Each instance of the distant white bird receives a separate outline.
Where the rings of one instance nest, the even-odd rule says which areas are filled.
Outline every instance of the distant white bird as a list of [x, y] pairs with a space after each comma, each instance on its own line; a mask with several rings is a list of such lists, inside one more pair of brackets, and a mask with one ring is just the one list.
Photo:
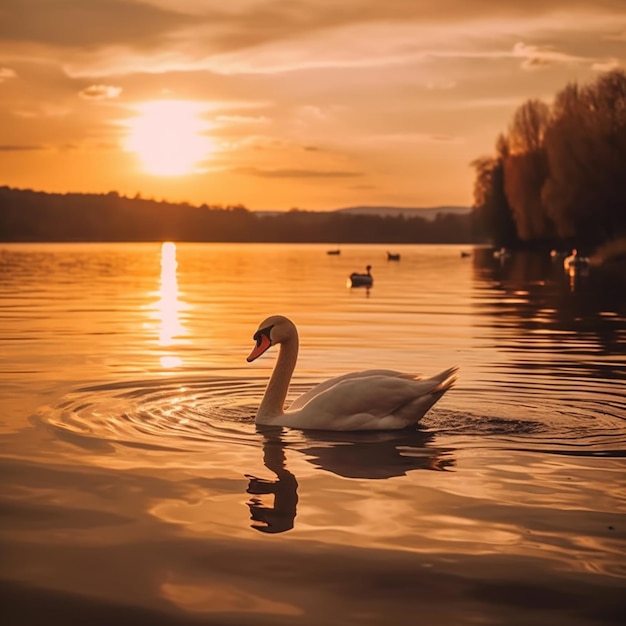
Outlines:
[[589, 258], [580, 256], [577, 249], [573, 249], [572, 254], [566, 257], [563, 262], [564, 269], [570, 273], [582, 270], [588, 269], [590, 263]]
[[452, 367], [430, 378], [422, 378], [418, 375], [389, 370], [370, 370], [354, 372], [328, 380], [314, 387], [297, 398], [285, 412], [284, 406], [298, 354], [299, 340], [295, 323], [280, 314], [267, 318], [261, 323], [253, 337], [256, 343], [247, 360], [251, 363], [273, 345], [280, 344], [278, 358], [256, 415], [256, 424], [282, 426], [300, 429], [347, 431], [364, 430], [396, 430], [414, 426], [456, 381], [457, 367]]

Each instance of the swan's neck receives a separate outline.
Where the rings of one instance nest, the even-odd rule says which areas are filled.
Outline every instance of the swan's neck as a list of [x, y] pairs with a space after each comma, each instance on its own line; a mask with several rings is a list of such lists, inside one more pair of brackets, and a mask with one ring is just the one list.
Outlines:
[[293, 334], [289, 339], [279, 344], [279, 351], [276, 363], [257, 413], [256, 419], [260, 422], [269, 418], [280, 416], [284, 414], [284, 406], [288, 391], [290, 382], [296, 363], [298, 354], [299, 342], [297, 334]]

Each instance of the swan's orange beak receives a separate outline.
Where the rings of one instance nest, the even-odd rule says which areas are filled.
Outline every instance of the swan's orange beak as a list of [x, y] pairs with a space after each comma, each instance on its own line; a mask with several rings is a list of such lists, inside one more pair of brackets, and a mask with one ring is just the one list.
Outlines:
[[260, 356], [271, 346], [271, 342], [269, 338], [266, 334], [260, 333], [255, 346], [250, 354], [247, 358], [247, 362], [251, 362]]

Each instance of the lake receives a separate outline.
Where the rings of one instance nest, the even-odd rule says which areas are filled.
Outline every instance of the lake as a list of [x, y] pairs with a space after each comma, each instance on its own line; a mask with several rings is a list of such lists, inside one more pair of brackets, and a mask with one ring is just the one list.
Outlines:
[[[435, 624], [578, 625], [621, 624], [626, 610], [626, 294], [595, 271], [571, 279], [551, 257], [527, 253], [496, 260], [488, 248], [448, 245], [342, 245], [340, 255], [328, 255], [324, 244], [0, 244], [0, 463], [2, 467], [0, 589], [5, 625], [143, 623], [160, 626], [215, 625], [392, 625]], [[276, 312], [290, 316], [298, 326], [301, 346], [290, 398], [331, 376], [371, 367], [432, 374], [458, 364], [459, 380], [412, 431], [352, 433], [256, 429], [253, 419], [277, 354], [272, 350], [251, 364], [246, 362], [259, 321]], [[372, 288], [348, 288], [346, 277], [372, 265]], [[401, 254], [399, 261], [387, 261], [387, 250]]]

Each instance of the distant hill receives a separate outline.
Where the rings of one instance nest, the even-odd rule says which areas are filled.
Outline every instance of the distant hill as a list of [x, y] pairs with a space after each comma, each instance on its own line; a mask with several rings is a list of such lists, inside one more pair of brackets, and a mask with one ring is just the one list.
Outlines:
[[337, 209], [333, 212], [365, 215], [390, 216], [419, 217], [429, 220], [434, 220], [438, 214], [448, 214], [465, 215], [471, 213], [471, 207], [459, 206], [444, 206], [417, 208], [394, 207], [378, 206], [356, 206]]

